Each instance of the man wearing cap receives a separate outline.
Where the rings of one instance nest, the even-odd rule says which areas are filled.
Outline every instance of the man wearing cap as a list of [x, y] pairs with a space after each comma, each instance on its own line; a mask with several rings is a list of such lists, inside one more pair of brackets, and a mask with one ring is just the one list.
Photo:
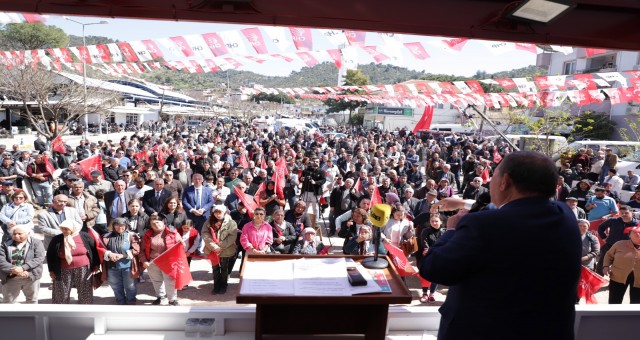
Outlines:
[[12, 197], [16, 192], [20, 192], [24, 190], [22, 190], [14, 187], [12, 181], [7, 180], [0, 182], [1, 186], [2, 184], [2, 189], [0, 192], [0, 210], [4, 204], [12, 202]]
[[627, 227], [634, 227], [638, 225], [638, 220], [633, 215], [631, 207], [622, 204], [619, 209], [619, 217], [611, 218], [605, 221], [598, 226], [598, 236], [606, 242], [601, 248], [599, 259], [596, 265], [596, 272], [602, 275], [604, 259], [607, 252], [617, 242], [621, 240], [629, 240], [629, 234], [624, 232]]
[[17, 177], [17, 173], [13, 164], [13, 160], [9, 157], [5, 157], [2, 159], [2, 163], [0, 167], [0, 181], [5, 181], [7, 180], [12, 181], [16, 179]]
[[86, 189], [91, 195], [95, 196], [96, 191], [101, 189], [106, 193], [115, 189], [112, 183], [106, 180], [101, 179], [102, 174], [99, 170], [95, 170], [90, 173], [91, 180], [85, 183]]
[[436, 189], [430, 189], [427, 193], [425, 198], [420, 201], [413, 212], [413, 216], [417, 217], [422, 214], [429, 213], [433, 205], [439, 202], [437, 198], [438, 193]]
[[[67, 205], [69, 207], [74, 207], [78, 212], [83, 223], [83, 227], [93, 228], [96, 223], [96, 218], [100, 212], [100, 208], [98, 204], [97, 198], [84, 191], [84, 183], [81, 181], [76, 181], [72, 183], [71, 192], [68, 196], [69, 197]], [[104, 230], [99, 232], [102, 234], [108, 232]]]
[[416, 163], [412, 163], [411, 170], [410, 168], [407, 172], [407, 183], [415, 190], [421, 187], [422, 187], [423, 181], [424, 180], [423, 175], [419, 170], [419, 162], [414, 162]]
[[38, 153], [35, 157], [35, 161], [27, 166], [27, 174], [30, 179], [34, 195], [37, 199], [39, 205], [43, 207], [48, 206], [51, 204], [53, 192], [50, 180], [52, 174], [48, 171], [44, 161], [44, 156]]
[[[440, 309], [441, 316], [438, 339], [510, 339], [526, 330], [524, 339], [574, 339], [575, 319], [575, 303], [581, 268], [582, 245], [577, 220], [566, 204], [549, 200], [554, 196], [558, 173], [556, 166], [546, 155], [531, 151], [517, 151], [506, 156], [497, 167], [490, 183], [491, 201], [500, 209], [490, 209], [463, 215], [456, 225], [447, 225], [453, 230], [447, 230], [437, 242], [429, 248], [420, 265], [420, 275], [427, 280], [450, 286], [446, 300]], [[454, 210], [467, 205], [463, 200], [447, 198], [431, 210]], [[520, 242], [543, 230], [552, 234], [545, 242]]]
[[578, 207], [578, 199], [574, 197], [567, 197], [565, 201], [576, 217], [578, 219], [586, 219], [587, 214], [586, 213], [582, 208]]
[[54, 190], [54, 196], [56, 196], [60, 194], [63, 194], [68, 196], [70, 195], [73, 182], [78, 181], [79, 179], [76, 175], [70, 172], [67, 172], [67, 174], [63, 176], [60, 176], [65, 179], [65, 183]]

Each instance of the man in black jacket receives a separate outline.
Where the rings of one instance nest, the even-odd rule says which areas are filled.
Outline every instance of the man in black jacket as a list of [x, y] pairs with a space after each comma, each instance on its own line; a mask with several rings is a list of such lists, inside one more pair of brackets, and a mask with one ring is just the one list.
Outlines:
[[333, 236], [336, 231], [335, 218], [356, 207], [356, 203], [360, 195], [353, 189], [353, 179], [350, 178], [345, 180], [343, 185], [340, 186], [343, 178], [339, 175], [336, 179], [336, 187], [331, 191], [329, 204], [330, 210], [330, 214], [329, 218], [330, 222], [330, 231], [329, 236]]
[[322, 241], [322, 236], [316, 225], [316, 219], [319, 213], [319, 200], [322, 188], [322, 187], [326, 181], [326, 175], [319, 169], [320, 161], [318, 158], [314, 158], [303, 172], [301, 195], [302, 195], [302, 199], [311, 209], [312, 213], [308, 216], [311, 222], [312, 227], [315, 230]]

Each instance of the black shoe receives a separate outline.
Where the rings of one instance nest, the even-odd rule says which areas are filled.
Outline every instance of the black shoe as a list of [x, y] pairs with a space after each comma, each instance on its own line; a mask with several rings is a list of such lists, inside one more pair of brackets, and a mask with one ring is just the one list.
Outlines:
[[227, 290], [227, 287], [224, 287], [220, 288], [218, 292], [220, 293], [218, 294], [225, 294]]
[[211, 292], [212, 295], [216, 295], [220, 293], [218, 289], [216, 288], [214, 288]]
[[152, 302], [152, 305], [160, 305], [162, 301], [163, 298], [162, 297], [158, 297], [155, 301]]
[[328, 237], [333, 237], [335, 235], [335, 231], [331, 231], [328, 235]]
[[172, 300], [171, 302], [170, 300], [168, 304], [171, 306], [180, 306], [180, 302], [179, 304], [178, 300]]

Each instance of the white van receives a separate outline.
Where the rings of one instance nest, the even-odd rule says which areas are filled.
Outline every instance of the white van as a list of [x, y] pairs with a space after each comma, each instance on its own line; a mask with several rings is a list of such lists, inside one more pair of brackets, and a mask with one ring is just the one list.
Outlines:
[[[510, 135], [504, 135], [521, 150], [530, 150], [539, 151], [546, 154], [550, 154], [550, 155], [554, 161], [560, 158], [560, 154], [569, 146], [566, 138], [562, 136], [532, 135]], [[497, 139], [501, 137], [499, 135], [490, 137], [492, 139]]]
[[640, 142], [622, 141], [613, 141], [591, 140], [582, 140], [573, 142], [568, 146], [572, 153], [576, 153], [580, 148], [590, 149], [594, 150], [595, 155], [599, 151], [604, 151], [605, 148], [611, 148], [613, 152], [622, 158], [626, 156], [634, 155], [638, 151], [640, 151]]
[[475, 132], [475, 129], [471, 127], [466, 126], [459, 124], [431, 124], [429, 131], [448, 132], [463, 134], [471, 134]]
[[283, 127], [291, 128], [295, 128], [296, 130], [301, 131], [307, 132], [313, 134], [318, 130], [312, 123], [306, 120], [302, 119], [290, 119], [283, 118], [275, 120], [274, 127], [275, 131], [279, 130]]

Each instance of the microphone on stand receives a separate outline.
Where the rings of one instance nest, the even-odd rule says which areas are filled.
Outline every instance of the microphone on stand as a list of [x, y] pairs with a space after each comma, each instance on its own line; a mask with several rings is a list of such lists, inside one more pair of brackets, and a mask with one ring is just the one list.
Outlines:
[[387, 223], [391, 214], [391, 206], [384, 204], [376, 204], [371, 209], [369, 216], [371, 223], [376, 227], [374, 234], [375, 253], [373, 258], [370, 257], [363, 260], [362, 264], [365, 268], [372, 269], [383, 269], [388, 267], [389, 263], [384, 259], [379, 259], [379, 248], [381, 240], [381, 230]]

